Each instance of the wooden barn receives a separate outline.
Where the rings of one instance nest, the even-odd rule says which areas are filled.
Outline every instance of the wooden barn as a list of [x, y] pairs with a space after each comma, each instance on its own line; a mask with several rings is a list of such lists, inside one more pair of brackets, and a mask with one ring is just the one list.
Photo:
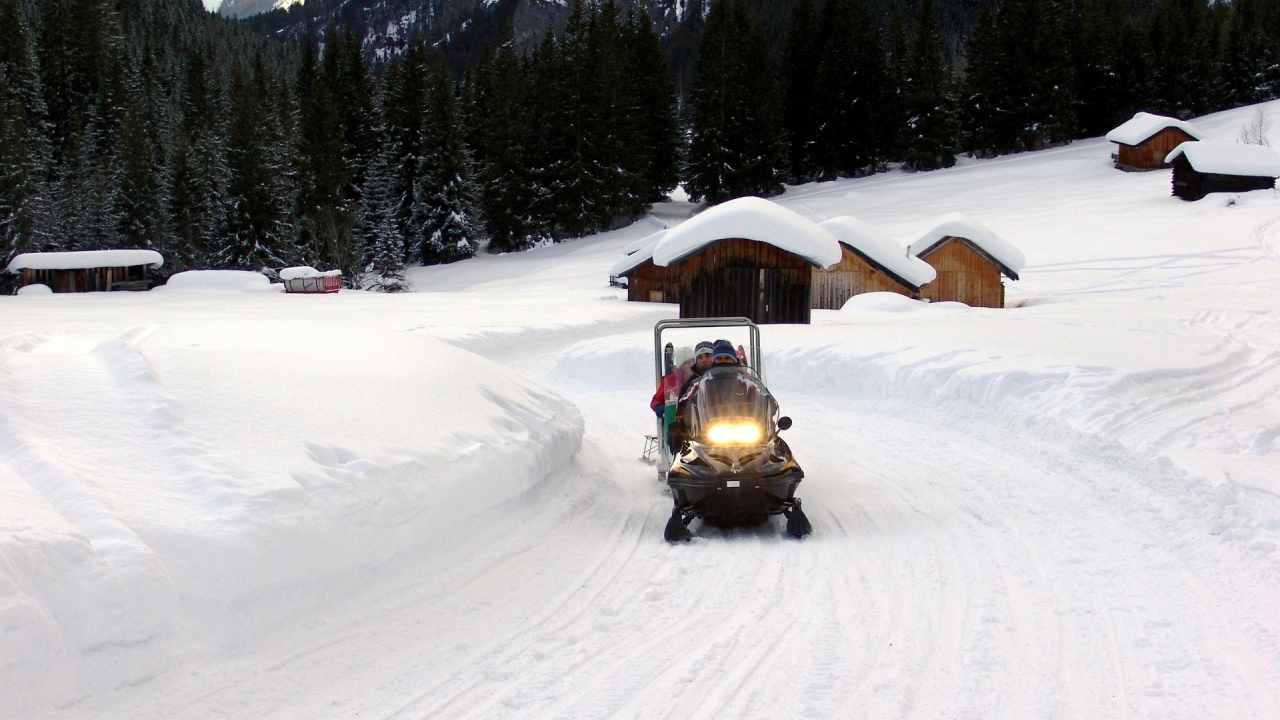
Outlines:
[[163, 266], [163, 257], [157, 252], [149, 250], [97, 250], [89, 251], [26, 253], [15, 256], [7, 267], [7, 272], [21, 274], [20, 287], [42, 283], [56, 293], [133, 290], [146, 290], [150, 289], [149, 270]]
[[839, 244], [829, 231], [791, 211], [761, 198], [739, 198], [711, 208], [665, 233], [650, 247], [632, 254], [613, 269], [628, 277], [628, 299], [653, 302], [659, 295], [667, 302], [679, 302], [681, 318], [737, 316], [746, 317], [757, 323], [809, 323], [813, 267], [826, 268], [841, 261]]
[[1110, 131], [1105, 137], [1108, 141], [1117, 143], [1119, 148], [1116, 158], [1116, 168], [1128, 171], [1144, 171], [1169, 168], [1165, 157], [1181, 143], [1203, 139], [1201, 134], [1192, 124], [1173, 118], [1139, 111], [1128, 121]]
[[936, 278], [921, 289], [920, 296], [933, 302], [954, 301], [977, 307], [1003, 308], [1005, 304], [1004, 276], [1016, 281], [1025, 261], [1021, 252], [983, 226], [959, 214], [952, 214], [943, 217], [908, 247], [908, 253], [929, 264], [936, 272]]
[[1242, 192], [1261, 189], [1274, 189], [1276, 177], [1280, 177], [1280, 156], [1271, 148], [1259, 145], [1200, 142], [1187, 142], [1179, 146], [1165, 158], [1172, 166], [1172, 194], [1185, 200], [1196, 201], [1213, 192]]
[[928, 264], [907, 254], [905, 249], [860, 220], [849, 216], [840, 216], [823, 222], [821, 226], [831, 232], [840, 243], [843, 258], [836, 265], [826, 269], [814, 268], [812, 272], [811, 305], [812, 309], [840, 309], [851, 296], [872, 292], [891, 292], [918, 299], [922, 287], [935, 278], [935, 270]]
[[629, 302], [679, 303], [679, 297], [677, 291], [676, 273], [669, 268], [655, 265], [652, 259], [654, 247], [666, 231], [662, 231], [645, 238], [643, 242], [636, 243], [634, 248], [627, 248], [632, 251], [611, 269], [610, 279], [625, 277]]

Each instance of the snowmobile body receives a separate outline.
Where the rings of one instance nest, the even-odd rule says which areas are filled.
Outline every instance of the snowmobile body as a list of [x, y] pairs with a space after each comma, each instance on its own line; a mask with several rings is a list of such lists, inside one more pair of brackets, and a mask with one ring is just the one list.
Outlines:
[[[687, 323], [694, 327], [750, 326], [751, 352], [742, 352], [748, 363], [713, 367], [689, 383], [679, 400], [679, 420], [660, 424], [661, 444], [670, 454], [658, 464], [675, 503], [665, 534], [667, 541], [689, 540], [688, 524], [696, 518], [717, 526], [755, 525], [767, 521], [771, 515], [786, 514], [788, 533], [799, 538], [811, 531], [794, 491], [804, 476], [787, 443], [777, 433], [790, 427], [790, 418], [778, 416], [778, 404], [766, 388], [761, 374], [758, 331], [749, 320], [736, 318], [718, 320], [662, 321], [655, 335], [658, 351], [665, 357], [660, 330], [664, 324]], [[664, 358], [663, 367], [668, 371], [672, 364]]]

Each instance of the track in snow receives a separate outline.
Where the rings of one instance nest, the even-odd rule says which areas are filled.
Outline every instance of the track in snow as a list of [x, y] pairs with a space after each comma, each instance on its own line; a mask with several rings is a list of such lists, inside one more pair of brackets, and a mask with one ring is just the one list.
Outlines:
[[91, 700], [100, 716], [263, 717], [488, 718], [889, 717], [954, 718], [1280, 717], [1278, 644], [1249, 620], [1262, 607], [1215, 574], [1220, 552], [1203, 537], [1215, 500], [1208, 488], [1180, 474], [1046, 424], [1027, 425], [947, 411], [808, 395], [781, 399], [797, 426], [787, 434], [808, 477], [799, 490], [816, 531], [799, 543], [783, 535], [780, 520], [758, 529], [724, 531], [695, 525], [695, 541], [672, 547], [661, 540], [671, 501], [651, 468], [636, 461], [646, 422], [644, 394], [603, 393], [575, 385], [558, 389], [582, 408], [588, 425], [584, 447], [573, 463], [533, 491], [474, 520], [468, 536], [370, 578], [354, 578], [351, 597], [335, 600], [331, 614], [208, 665], [192, 663], [131, 695]]

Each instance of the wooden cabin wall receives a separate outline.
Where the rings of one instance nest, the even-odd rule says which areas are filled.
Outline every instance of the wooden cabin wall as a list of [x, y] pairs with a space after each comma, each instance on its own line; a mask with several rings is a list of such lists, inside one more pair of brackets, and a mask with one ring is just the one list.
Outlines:
[[811, 266], [806, 260], [767, 243], [737, 238], [717, 241], [697, 253], [669, 267], [675, 274], [674, 279], [681, 309], [681, 318], [743, 316], [759, 324], [788, 323], [808, 324], [810, 320]]
[[937, 278], [922, 288], [920, 296], [933, 302], [956, 301], [975, 307], [1003, 308], [1005, 303], [1004, 289], [1001, 271], [961, 239], [952, 239], [937, 250], [922, 259], [937, 270]]
[[1181, 156], [1174, 161], [1172, 177], [1172, 191], [1173, 195], [1186, 200], [1199, 200], [1212, 192], [1243, 192], [1260, 189], [1273, 189], [1275, 185], [1275, 178], [1267, 177], [1227, 175], [1201, 173], [1193, 169], [1185, 156]]
[[1177, 128], [1166, 128], [1138, 146], [1119, 145], [1117, 164], [1125, 169], [1138, 170], [1151, 170], [1167, 168], [1171, 165], [1164, 163], [1164, 158], [1182, 143], [1196, 140], [1185, 132]]
[[643, 302], [679, 303], [677, 273], [671, 268], [657, 266], [650, 260], [625, 274], [628, 279], [628, 301]]
[[842, 244], [842, 259], [840, 263], [828, 269], [812, 268], [811, 309], [840, 309], [851, 296], [871, 292], [893, 292], [909, 297], [916, 297], [916, 292], [874, 266], [855, 250]]
[[22, 282], [24, 286], [34, 284], [44, 284], [56, 293], [107, 291], [115, 289], [117, 285], [125, 283], [129, 285], [128, 289], [145, 289], [148, 267], [144, 265], [139, 266], [74, 269], [23, 269], [22, 274]]

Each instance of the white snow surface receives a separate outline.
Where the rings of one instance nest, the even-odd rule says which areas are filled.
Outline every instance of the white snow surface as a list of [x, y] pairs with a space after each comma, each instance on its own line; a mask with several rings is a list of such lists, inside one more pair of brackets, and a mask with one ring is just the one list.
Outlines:
[[[652, 324], [676, 313], [670, 305], [628, 302], [605, 279], [625, 246], [653, 232], [656, 221], [538, 249], [409, 271], [416, 294], [128, 293], [0, 297], [0, 718], [1042, 718], [1280, 718], [1280, 269], [1280, 199], [1265, 191], [1191, 204], [1169, 196], [1165, 173], [1114, 173], [1107, 141], [1097, 138], [1046, 151], [790, 188], [777, 202], [812, 220], [852, 214], [898, 238], [951, 211], [970, 214], [1024, 247], [1030, 260], [1001, 310], [865, 294], [838, 311], [814, 311], [812, 325], [762, 327], [769, 386], [795, 425], [785, 434], [807, 476], [798, 488], [815, 533], [799, 543], [783, 536], [780, 524], [724, 530], [693, 523], [693, 542], [671, 547], [661, 540], [672, 500], [639, 455], [652, 420]], [[1209, 139], [1233, 139], [1252, 107], [1196, 120]]]
[[168, 279], [166, 284], [152, 288], [151, 292], [170, 293], [258, 293], [281, 292], [283, 285], [271, 283], [266, 276], [258, 272], [229, 270], [193, 270], [175, 274]]
[[16, 294], [19, 295], [46, 295], [54, 293], [48, 285], [38, 283], [33, 283], [19, 288]]
[[857, 250], [918, 288], [936, 279], [936, 271], [932, 266], [916, 257], [907, 254], [903, 247], [860, 219], [845, 215], [825, 220], [820, 225], [832, 233], [841, 243]]
[[1270, 177], [1280, 177], [1280, 156], [1270, 147], [1248, 144], [1221, 142], [1197, 142], [1183, 142], [1166, 156], [1165, 163], [1171, 163], [1181, 155], [1185, 155], [1192, 168], [1202, 173]]
[[653, 259], [656, 265], [667, 266], [719, 240], [730, 238], [740, 238], [764, 242], [804, 258], [820, 267], [828, 267], [839, 262], [842, 256], [837, 240], [832, 234], [811, 220], [779, 204], [757, 197], [742, 197], [714, 206], [666, 232], [653, 249]]
[[293, 279], [327, 277], [335, 277], [343, 275], [341, 270], [332, 270], [323, 272], [309, 266], [298, 266], [283, 269], [279, 273], [279, 277], [285, 281]]
[[1166, 128], [1174, 127], [1181, 130], [1197, 140], [1203, 139], [1204, 135], [1191, 123], [1171, 117], [1144, 112], [1138, 112], [1129, 120], [1123, 123], [1107, 133], [1106, 140], [1124, 145], [1137, 146]]
[[914, 257], [927, 250], [945, 237], [956, 237], [963, 238], [972, 242], [1014, 273], [1020, 273], [1026, 264], [1025, 257], [1019, 249], [997, 235], [984, 225], [960, 213], [949, 213], [936, 220], [908, 246], [907, 252]]
[[25, 269], [50, 270], [65, 270], [107, 267], [127, 267], [145, 265], [155, 268], [163, 266], [164, 260], [160, 253], [150, 250], [124, 249], [31, 253], [23, 253], [16, 256], [11, 260], [7, 268], [8, 272], [15, 273]]
[[619, 276], [631, 271], [653, 258], [653, 253], [657, 243], [656, 239], [654, 241], [629, 254], [617, 262], [609, 271], [611, 276]]

